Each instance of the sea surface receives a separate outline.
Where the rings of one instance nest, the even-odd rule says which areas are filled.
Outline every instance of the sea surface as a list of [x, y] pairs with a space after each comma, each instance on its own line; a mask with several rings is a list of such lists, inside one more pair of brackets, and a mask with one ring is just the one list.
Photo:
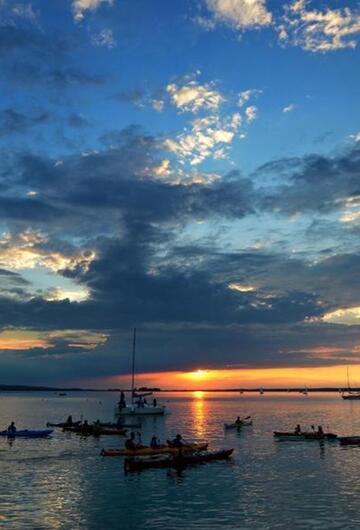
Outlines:
[[[337, 394], [250, 394], [193, 392], [158, 395], [159, 402], [164, 402], [171, 413], [163, 417], [143, 419], [141, 431], [144, 444], [155, 434], [163, 440], [181, 433], [186, 439], [208, 439], [212, 448], [235, 448], [232, 460], [199, 465], [180, 472], [163, 469], [147, 470], [140, 473], [125, 474], [122, 458], [100, 457], [102, 447], [120, 447], [125, 440], [120, 437], [84, 438], [56, 429], [51, 438], [35, 440], [17, 439], [12, 443], [0, 438], [0, 528], [21, 530], [28, 529], [150, 530], [219, 529], [232, 530], [299, 529], [360, 529], [360, 448], [341, 448], [337, 442], [280, 442], [273, 439], [272, 430], [292, 430], [298, 422], [304, 427], [315, 424], [342, 435], [360, 434], [360, 401], [345, 401]], [[60, 396], [53, 393], [0, 393], [0, 428], [5, 428], [14, 419], [18, 428], [45, 428], [46, 421], [59, 422], [71, 414], [74, 420], [78, 418], [112, 420], [117, 394], [93, 392]], [[237, 415], [254, 417], [254, 426], [224, 433], [223, 424], [234, 420]]]

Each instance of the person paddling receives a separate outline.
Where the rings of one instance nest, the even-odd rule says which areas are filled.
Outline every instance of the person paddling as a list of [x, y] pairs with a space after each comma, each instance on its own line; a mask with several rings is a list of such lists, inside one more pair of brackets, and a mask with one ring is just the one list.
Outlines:
[[234, 424], [239, 426], [242, 425], [243, 422], [242, 421], [240, 417], [241, 416], [238, 416], [234, 423]]

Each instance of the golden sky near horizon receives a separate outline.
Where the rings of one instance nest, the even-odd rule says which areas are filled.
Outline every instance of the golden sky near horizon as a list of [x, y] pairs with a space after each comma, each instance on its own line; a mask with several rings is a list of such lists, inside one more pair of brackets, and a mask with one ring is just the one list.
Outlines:
[[[327, 386], [343, 388], [347, 386], [347, 366], [342, 364], [337, 366], [304, 368], [287, 368], [216, 370], [199, 369], [192, 372], [168, 372], [136, 375], [136, 386], [160, 387], [162, 389], [215, 389], [219, 388], [264, 387], [272, 388], [279, 387], [283, 388], [290, 387], [308, 387]], [[106, 386], [128, 388], [130, 384], [130, 376], [119, 376], [102, 380]], [[360, 366], [352, 365], [349, 369], [351, 386], [360, 386]]]

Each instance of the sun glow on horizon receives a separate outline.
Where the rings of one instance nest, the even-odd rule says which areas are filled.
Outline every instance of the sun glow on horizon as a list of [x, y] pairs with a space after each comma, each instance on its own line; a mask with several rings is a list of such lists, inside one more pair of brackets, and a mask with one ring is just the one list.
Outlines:
[[[182, 372], [178, 371], [137, 374], [136, 381], [138, 386], [158, 387], [164, 390], [192, 390], [194, 398], [201, 399], [200, 391], [207, 391], [223, 389], [258, 388], [292, 388], [304, 387], [308, 388], [323, 387], [345, 388], [347, 384], [347, 364], [328, 366], [280, 368], [214, 369], [200, 369], [189, 372]], [[129, 384], [129, 375], [120, 375], [104, 379], [101, 386], [119, 387], [127, 388]], [[353, 364], [350, 369], [352, 386], [360, 386], [360, 365]]]

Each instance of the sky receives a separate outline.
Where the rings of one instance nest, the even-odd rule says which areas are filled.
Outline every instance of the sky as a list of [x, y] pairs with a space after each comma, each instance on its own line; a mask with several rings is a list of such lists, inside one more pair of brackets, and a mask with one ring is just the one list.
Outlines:
[[356, 0], [179, 0], [173, 3], [166, 0], [0, 0], [0, 384], [80, 385], [94, 387], [127, 385], [131, 357], [132, 329], [137, 326], [137, 382], [167, 388], [223, 388], [247, 386], [345, 385], [348, 365], [353, 383], [360, 383], [360, 2]]

